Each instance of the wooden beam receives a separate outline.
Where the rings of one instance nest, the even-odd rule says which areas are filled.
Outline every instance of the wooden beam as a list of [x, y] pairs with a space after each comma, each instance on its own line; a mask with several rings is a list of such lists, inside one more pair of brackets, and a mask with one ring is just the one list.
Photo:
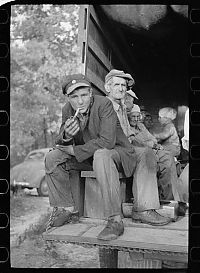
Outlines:
[[97, 87], [105, 94], [106, 94], [106, 92], [104, 86], [104, 81], [99, 78], [95, 73], [88, 68], [87, 67], [86, 74], [86, 75], [91, 82]]
[[[94, 171], [81, 171], [81, 177], [85, 177], [96, 178]], [[123, 175], [125, 174], [119, 173], [119, 177], [120, 179], [123, 178], [127, 178]]]
[[[109, 31], [110, 29], [109, 25], [105, 25], [105, 21], [104, 23], [101, 17], [101, 21], [100, 19], [98, 19], [98, 25], [102, 27], [101, 28], [102, 32], [108, 43], [119, 59], [122, 64], [126, 66], [128, 71], [130, 71], [132, 70], [130, 66], [128, 65], [127, 64], [127, 60], [126, 60], [117, 46], [117, 45], [112, 39], [112, 31]], [[98, 18], [99, 18], [98, 16], [96, 13], [97, 5], [95, 8], [93, 5], [93, 8], [95, 12], [96, 16], [95, 17], [95, 21], [97, 17]], [[91, 10], [91, 7], [90, 8]]]
[[86, 55], [87, 37], [87, 33], [88, 15], [88, 9], [89, 5], [80, 5], [79, 13], [79, 17], [78, 36], [78, 52], [80, 63], [79, 69], [79, 73], [85, 74], [86, 67], [85, 66]]
[[91, 35], [89, 35], [88, 40], [88, 45], [90, 48], [102, 63], [103, 67], [104, 65], [105, 67], [108, 71], [109, 72], [111, 68], [111, 64], [108, 59], [99, 47], [97, 43], [92, 39]]

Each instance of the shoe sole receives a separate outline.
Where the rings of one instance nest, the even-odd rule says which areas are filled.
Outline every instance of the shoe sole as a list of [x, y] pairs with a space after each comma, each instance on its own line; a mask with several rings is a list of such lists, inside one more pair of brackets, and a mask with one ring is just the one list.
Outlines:
[[132, 219], [132, 221], [138, 223], [142, 223], [151, 225], [156, 226], [162, 226], [170, 223], [172, 221], [170, 221], [163, 223], [154, 223], [146, 221], [145, 221], [138, 219]]
[[101, 237], [103, 238], [100, 237], [100, 239], [97, 235], [97, 239], [100, 240], [106, 241], [115, 240], [116, 239], [124, 233], [123, 231], [121, 234], [117, 235], [113, 235], [113, 238], [109, 238], [103, 237], [105, 238]]
[[120, 235], [118, 236], [116, 236], [112, 238], [99, 238], [97, 237], [98, 240], [109, 241], [117, 239]]

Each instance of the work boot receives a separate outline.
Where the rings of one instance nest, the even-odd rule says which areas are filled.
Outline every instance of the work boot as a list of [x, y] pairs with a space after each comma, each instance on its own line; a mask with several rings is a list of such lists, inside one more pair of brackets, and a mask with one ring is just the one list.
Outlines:
[[74, 217], [78, 217], [78, 212], [71, 212], [67, 210], [64, 208], [53, 207], [53, 210], [48, 221], [46, 231], [53, 227], [58, 227], [70, 222]]
[[172, 221], [171, 218], [166, 217], [162, 216], [157, 212], [154, 210], [148, 210], [140, 212], [137, 212], [133, 210], [132, 213], [132, 221], [134, 222], [138, 222], [152, 225], [156, 226], [160, 226], [165, 225], [171, 222]]
[[112, 240], [116, 239], [116, 238], [124, 233], [124, 226], [122, 220], [118, 221], [117, 221], [113, 218], [109, 217], [106, 227], [100, 232], [97, 238], [97, 239], [104, 240]]

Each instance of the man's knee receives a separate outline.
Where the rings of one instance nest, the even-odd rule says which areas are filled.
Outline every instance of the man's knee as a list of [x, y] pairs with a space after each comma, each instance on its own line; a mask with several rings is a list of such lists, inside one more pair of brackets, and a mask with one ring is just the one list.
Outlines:
[[52, 150], [46, 154], [45, 161], [45, 169], [46, 173], [50, 174], [51, 173], [54, 171], [57, 166], [59, 161], [60, 161], [61, 157], [61, 153], [63, 152], [59, 151], [61, 150], [55, 149], [53, 150]]
[[109, 150], [105, 148], [106, 149], [100, 149], [96, 151], [95, 151], [93, 159], [93, 168], [98, 167], [102, 162], [105, 166], [106, 162], [109, 163], [111, 161], [117, 162], [121, 159], [119, 159], [119, 155], [116, 150], [112, 149], [113, 150]]
[[135, 149], [137, 157], [142, 157], [147, 155], [148, 156], [152, 156], [150, 157], [155, 158], [155, 155], [152, 149], [153, 148], [147, 147], [135, 147]]
[[45, 157], [45, 162], [46, 164], [50, 164], [52, 161], [56, 161], [57, 158], [59, 158], [59, 153], [60, 151], [56, 149], [54, 150], [52, 150], [47, 153]]
[[105, 149], [97, 149], [99, 150], [95, 151], [94, 156], [94, 162], [101, 160], [104, 160], [112, 157], [111, 150]]
[[136, 150], [137, 160], [137, 164], [141, 164], [143, 165], [145, 164], [149, 170], [151, 170], [155, 171], [157, 168], [157, 160], [154, 152], [151, 148], [147, 147], [139, 147], [141, 148]]

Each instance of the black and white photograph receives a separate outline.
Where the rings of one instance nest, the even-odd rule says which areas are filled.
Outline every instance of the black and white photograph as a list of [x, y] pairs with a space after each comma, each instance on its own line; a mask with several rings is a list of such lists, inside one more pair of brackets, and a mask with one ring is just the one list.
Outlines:
[[152, 4], [114, 4], [110, 5], [72, 4], [31, 4], [18, 4], [14, 0], [10, 6], [10, 195], [10, 268], [112, 268], [155, 269], [188, 269], [189, 223], [189, 73], [188, 75], [189, 57], [188, 49], [189, 29], [188, 5]]

